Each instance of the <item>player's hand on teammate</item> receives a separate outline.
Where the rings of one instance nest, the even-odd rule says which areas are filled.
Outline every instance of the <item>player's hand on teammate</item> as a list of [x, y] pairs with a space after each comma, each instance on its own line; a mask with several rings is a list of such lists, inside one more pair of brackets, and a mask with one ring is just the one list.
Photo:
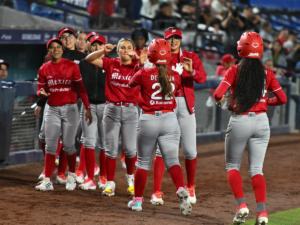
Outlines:
[[107, 44], [106, 44], [104, 49], [105, 53], [108, 53], [112, 51], [116, 46], [117, 45]]
[[86, 123], [87, 121], [88, 127], [92, 122], [92, 117], [91, 110], [87, 110], [85, 114], [86, 118]]
[[44, 96], [45, 97], [49, 97], [50, 95], [50, 93], [47, 93], [42, 87], [40, 90], [40, 95]]
[[189, 73], [192, 73], [193, 71], [193, 63], [192, 59], [191, 59], [184, 57], [183, 56], [183, 61], [185, 62], [181, 63], [181, 64], [185, 70]]
[[35, 116], [37, 117], [41, 117], [40, 112], [42, 108], [39, 106], [37, 106], [34, 111]]
[[148, 59], [148, 48], [146, 47], [144, 47], [141, 52], [140, 57], [140, 64], [143, 65], [144, 65], [144, 64]]
[[220, 107], [224, 105], [222, 104], [224, 104], [226, 100], [226, 96], [224, 95], [220, 101], [216, 102], [216, 104]]

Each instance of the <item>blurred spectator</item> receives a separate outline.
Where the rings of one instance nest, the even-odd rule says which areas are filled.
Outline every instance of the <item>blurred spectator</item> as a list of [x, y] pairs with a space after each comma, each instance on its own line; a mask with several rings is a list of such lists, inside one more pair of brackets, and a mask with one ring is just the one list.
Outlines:
[[[284, 52], [283, 46], [279, 40], [275, 40], [272, 44], [271, 47], [273, 48], [266, 50], [263, 54], [262, 60], [263, 62], [267, 59], [272, 59], [273, 64], [277, 66], [287, 67], [287, 63], [286, 58], [283, 52]], [[280, 70], [284, 71], [284, 69], [280, 68], [277, 69]]]
[[225, 9], [227, 12], [230, 11], [231, 7], [234, 5], [234, 0], [226, 0], [225, 3]]
[[213, 0], [212, 4], [211, 2], [211, 7], [213, 10], [215, 14], [220, 14], [220, 16], [223, 12], [225, 7], [224, 8], [224, 4], [225, 0]]
[[297, 43], [295, 47], [292, 50], [287, 57], [288, 63], [289, 68], [295, 68], [299, 61], [300, 63], [300, 43]]
[[[96, 0], [90, 0], [89, 2], [88, 9], [89, 10], [87, 10], [91, 17], [92, 16], [96, 16], [93, 18], [89, 19], [89, 27], [92, 28], [97, 27], [98, 23], [98, 18], [96, 17], [100, 12], [101, 7], [102, 9], [101, 11], [102, 15], [102, 16], [109, 17], [115, 12], [114, 9], [114, 1], [116, 0], [101, 0], [103, 1]], [[103, 2], [103, 6], [101, 6], [101, 3]], [[102, 26], [101, 28], [103, 28]]]
[[253, 22], [253, 9], [250, 5], [246, 5], [243, 10], [242, 16], [244, 16], [246, 24], [247, 30], [254, 30], [255, 26]]
[[208, 27], [211, 26], [211, 23], [213, 19], [211, 7], [210, 6], [206, 6], [201, 9], [201, 14], [199, 18], [199, 22], [200, 24], [204, 24]]
[[259, 8], [255, 7], [254, 7], [252, 11], [253, 13], [253, 18], [252, 22], [254, 25], [254, 31], [258, 33], [259, 33], [259, 28], [260, 30], [261, 23], [265, 21], [261, 16]]
[[8, 62], [1, 59], [0, 60], [0, 79], [6, 79], [8, 75], [9, 64]]
[[275, 68], [272, 60], [273, 59], [267, 58], [265, 58], [262, 62], [265, 67], [271, 70], [277, 75], [284, 75], [284, 72], [281, 70], [277, 70], [276, 66]]
[[280, 30], [278, 36], [277, 35], [277, 40], [278, 40], [280, 41], [282, 45], [288, 40], [288, 33], [287, 29], [284, 28]]
[[189, 5], [183, 5], [181, 9], [181, 15], [185, 18], [192, 20], [195, 20], [196, 18], [195, 14], [196, 12], [196, 6], [193, 4]]
[[202, 4], [201, 3], [200, 8], [202, 8], [206, 6], [211, 6], [212, 2], [212, 0], [204, 0]]
[[140, 56], [141, 51], [145, 46], [146, 48], [146, 42], [147, 42], [149, 38], [148, 37], [148, 31], [143, 28], [138, 28], [134, 30], [131, 35], [131, 39], [132, 39], [136, 46], [135, 50], [138, 55]]
[[245, 32], [247, 27], [246, 26], [245, 18], [244, 17], [239, 15], [239, 11], [237, 7], [233, 5], [227, 15], [225, 19], [224, 19], [221, 24], [222, 28], [226, 31], [227, 38], [224, 42], [224, 48], [225, 52], [234, 55], [235, 58], [239, 58], [236, 48], [237, 48], [237, 42], [240, 38], [240, 37], [244, 31]]
[[142, 5], [142, 0], [119, 0], [119, 6], [126, 9], [126, 16], [129, 20], [134, 21], [137, 25], [140, 21], [140, 13]]
[[212, 46], [216, 47], [219, 52], [224, 52], [223, 43], [223, 38], [225, 34], [225, 32], [221, 30], [220, 29], [220, 25], [221, 21], [217, 18], [214, 18], [211, 23], [211, 25], [213, 28], [214, 29], [209, 31], [211, 31], [215, 34], [218, 34], [214, 36], [212, 36], [212, 40], [214, 41], [208, 40], [204, 40], [202, 46], [204, 48], [206, 48], [208, 46], [212, 47]]
[[287, 41], [283, 44], [284, 49], [285, 49], [289, 52], [291, 52], [296, 45], [297, 43], [297, 33], [294, 31], [292, 29], [289, 33], [289, 37]]
[[159, 11], [155, 17], [154, 20], [154, 29], [163, 29], [167, 27], [175, 27], [176, 23], [176, 18], [172, 16], [172, 13], [173, 9], [171, 4], [166, 2], [163, 2], [160, 4]]
[[88, 53], [86, 52], [87, 44], [87, 34], [83, 31], [78, 31], [76, 35], [77, 36], [76, 45], [76, 49], [81, 52]]
[[[271, 22], [265, 21], [263, 23], [262, 21], [261, 29], [259, 33], [262, 38], [264, 41], [264, 46], [266, 47], [270, 46], [268, 45], [274, 41], [274, 38], [272, 34], [272, 27], [270, 23]], [[266, 41], [268, 42], [265, 42]]]
[[159, 10], [159, 1], [157, 0], [143, 0], [143, 4], [141, 9], [140, 14], [142, 18], [141, 19], [142, 27], [148, 30], [151, 30], [153, 25], [153, 20], [156, 14]]

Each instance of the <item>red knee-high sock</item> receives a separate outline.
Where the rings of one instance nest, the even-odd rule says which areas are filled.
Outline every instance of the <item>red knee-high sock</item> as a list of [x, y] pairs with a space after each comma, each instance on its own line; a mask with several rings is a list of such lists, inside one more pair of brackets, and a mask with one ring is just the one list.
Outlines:
[[65, 151], [61, 150], [59, 156], [59, 161], [58, 172], [57, 174], [59, 175], [64, 174], [67, 168], [68, 164], [67, 157]]
[[100, 150], [99, 155], [99, 160], [100, 172], [100, 176], [106, 176], [106, 160], [105, 151]]
[[265, 203], [266, 201], [266, 185], [264, 177], [261, 175], [259, 174], [252, 177], [252, 185], [254, 192], [257, 204], [258, 202], [262, 202]]
[[165, 165], [162, 157], [156, 156], [154, 160], [153, 172], [154, 188], [154, 193], [156, 192], [160, 192], [161, 189], [161, 185], [165, 168]]
[[141, 197], [143, 196], [143, 192], [146, 184], [148, 172], [147, 170], [137, 168], [135, 174], [134, 191], [135, 189], [135, 197]]
[[[70, 155], [68, 155], [66, 156], [69, 168], [69, 172], [74, 173], [75, 173], [76, 167], [76, 161], [77, 153], [75, 152], [74, 154]], [[94, 163], [93, 164], [94, 166]]]
[[41, 141], [40, 144], [44, 155], [45, 157], [45, 150], [46, 144], [45, 143]]
[[106, 157], [106, 165], [107, 177], [107, 181], [114, 181], [115, 172], [116, 168], [116, 158], [113, 159]]
[[83, 145], [84, 144], [80, 144], [80, 159], [77, 170], [81, 170], [79, 171], [84, 172], [86, 168], [86, 161], [85, 150], [86, 150]]
[[56, 152], [56, 157], [60, 155], [60, 151], [63, 149], [63, 145], [61, 143], [60, 138], [58, 141], [58, 144]]
[[197, 163], [197, 156], [195, 159], [191, 160], [185, 159], [185, 163], [187, 178], [187, 187], [189, 187], [189, 188], [193, 186], [194, 185], [194, 181], [196, 169]]
[[89, 179], [93, 180], [94, 178], [94, 174], [95, 158], [95, 151], [94, 149], [86, 148], [85, 149], [85, 160], [86, 168]]
[[138, 156], [134, 156], [133, 158], [129, 158], [125, 156], [125, 160], [127, 173], [128, 175], [132, 175], [133, 174], [136, 161], [136, 157]]
[[177, 190], [179, 189], [177, 188], [184, 187], [184, 178], [182, 170], [180, 166], [179, 165], [175, 165], [173, 166], [169, 169], [169, 173], [176, 187], [176, 191]]
[[50, 154], [46, 153], [45, 156], [45, 177], [47, 178], [51, 178], [52, 175], [55, 167], [55, 155]]
[[244, 198], [244, 194], [242, 184], [242, 179], [239, 171], [237, 170], [229, 170], [227, 174], [227, 177], [229, 184], [236, 199], [240, 198]]

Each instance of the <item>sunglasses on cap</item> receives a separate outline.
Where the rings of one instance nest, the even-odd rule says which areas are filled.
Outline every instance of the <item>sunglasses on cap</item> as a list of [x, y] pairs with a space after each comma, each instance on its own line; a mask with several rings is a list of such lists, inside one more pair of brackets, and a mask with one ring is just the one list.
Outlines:
[[69, 36], [71, 38], [75, 36], [72, 34], [68, 35], [63, 35], [59, 38], [62, 39], [67, 39]]

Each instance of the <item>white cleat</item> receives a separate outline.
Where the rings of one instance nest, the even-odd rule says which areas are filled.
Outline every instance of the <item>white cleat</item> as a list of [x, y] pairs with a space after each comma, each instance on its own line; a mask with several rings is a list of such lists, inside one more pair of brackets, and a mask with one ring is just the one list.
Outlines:
[[126, 174], [126, 181], [128, 185], [127, 192], [132, 195], [134, 195], [134, 175], [130, 175]]
[[34, 188], [38, 191], [50, 191], [54, 190], [52, 182], [51, 183], [50, 178], [46, 178], [42, 181], [38, 183], [40, 184]]
[[82, 183], [83, 183], [85, 179], [84, 176], [83, 172], [79, 170], [76, 170], [76, 181], [81, 184]]
[[107, 196], [111, 196], [115, 195], [115, 189], [116, 185], [114, 181], [107, 181], [107, 183], [106, 187], [102, 193], [102, 195]]
[[61, 175], [57, 175], [56, 180], [56, 184], [65, 185], [67, 182], [66, 178], [64, 174], [59, 174]]
[[88, 178], [83, 184], [79, 185], [79, 189], [86, 190], [96, 190], [96, 186], [94, 181]]
[[99, 176], [99, 180], [98, 185], [100, 189], [105, 189], [107, 184], [107, 179], [103, 176]]
[[150, 203], [154, 205], [163, 205], [164, 201], [163, 200], [163, 192], [156, 192], [152, 194], [151, 198]]
[[192, 207], [189, 201], [189, 195], [186, 189], [183, 188], [178, 191], [177, 190], [177, 195], [179, 199], [180, 205], [180, 207], [182, 215], [186, 215], [184, 216], [190, 215], [192, 208]]
[[246, 204], [245, 203], [241, 203], [240, 206], [237, 207], [237, 211], [235, 216], [233, 220], [233, 223], [236, 224], [241, 224], [245, 222], [245, 218], [249, 215], [249, 209], [248, 209]]
[[67, 190], [72, 191], [76, 188], [76, 173], [74, 173], [68, 172], [66, 187]]
[[268, 216], [266, 211], [263, 211], [258, 214], [257, 215], [256, 225], [267, 225], [268, 223]]
[[191, 204], [195, 204], [196, 202], [196, 196], [195, 191], [196, 185], [193, 185], [193, 186], [189, 188], [190, 187], [186, 187], [187, 190], [189, 195], [189, 200]]

